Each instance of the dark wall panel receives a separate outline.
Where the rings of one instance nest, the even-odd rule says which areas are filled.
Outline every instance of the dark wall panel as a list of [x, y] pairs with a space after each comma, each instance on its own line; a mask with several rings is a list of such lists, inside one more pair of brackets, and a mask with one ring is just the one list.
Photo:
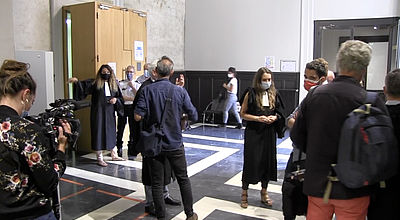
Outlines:
[[[180, 73], [185, 74], [185, 86], [191, 98], [192, 102], [197, 109], [199, 114], [199, 120], [202, 113], [210, 102], [218, 97], [219, 91], [223, 88], [222, 85], [227, 79], [226, 77], [227, 71], [186, 71], [184, 72], [176, 72], [171, 79], [173, 82]], [[299, 75], [298, 71], [293, 73], [278, 72], [273, 74], [275, 84], [281, 95], [285, 105], [285, 115], [290, 114], [298, 104], [299, 93], [298, 95]], [[256, 72], [238, 72], [237, 76], [239, 85], [238, 98], [240, 97], [246, 88], [251, 86], [253, 77]]]

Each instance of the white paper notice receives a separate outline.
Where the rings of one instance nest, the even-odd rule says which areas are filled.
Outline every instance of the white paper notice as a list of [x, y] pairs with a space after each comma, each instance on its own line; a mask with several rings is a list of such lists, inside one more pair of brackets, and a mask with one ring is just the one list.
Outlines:
[[134, 41], [135, 55], [135, 60], [138, 61], [142, 61], [144, 60], [144, 56], [143, 41]]
[[296, 70], [296, 61], [292, 60], [281, 60], [280, 63], [280, 71], [283, 72], [295, 72]]
[[116, 62], [109, 62], [108, 64], [112, 69], [115, 75], [116, 75], [117, 72], [116, 69], [117, 71]]
[[266, 67], [271, 70], [275, 68], [275, 57], [273, 56], [265, 56], [265, 67]]

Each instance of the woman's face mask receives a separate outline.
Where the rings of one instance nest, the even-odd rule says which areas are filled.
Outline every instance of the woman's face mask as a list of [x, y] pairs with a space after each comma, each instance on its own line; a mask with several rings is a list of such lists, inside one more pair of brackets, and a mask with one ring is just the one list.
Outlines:
[[102, 73], [101, 76], [101, 78], [107, 81], [108, 79], [109, 81], [110, 75], [111, 74], [106, 74]]
[[261, 88], [265, 90], [269, 89], [272, 83], [271, 81], [265, 82], [266, 81], [262, 81], [261, 84]]
[[233, 78], [234, 76], [234, 74], [230, 73], [228, 73], [227, 76], [229, 78]]

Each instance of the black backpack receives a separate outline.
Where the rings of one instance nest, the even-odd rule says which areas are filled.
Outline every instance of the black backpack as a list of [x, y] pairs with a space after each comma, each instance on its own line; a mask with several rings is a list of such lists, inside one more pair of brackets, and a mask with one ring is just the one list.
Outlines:
[[359, 188], [364, 186], [373, 185], [380, 182], [382, 187], [382, 182], [396, 174], [398, 166], [398, 150], [396, 138], [394, 134], [392, 122], [390, 116], [383, 110], [376, 107], [375, 103], [378, 98], [378, 93], [368, 92], [366, 102], [348, 114], [341, 129], [341, 133], [338, 152], [338, 160], [336, 165], [332, 165], [338, 179], [344, 185], [349, 188]]

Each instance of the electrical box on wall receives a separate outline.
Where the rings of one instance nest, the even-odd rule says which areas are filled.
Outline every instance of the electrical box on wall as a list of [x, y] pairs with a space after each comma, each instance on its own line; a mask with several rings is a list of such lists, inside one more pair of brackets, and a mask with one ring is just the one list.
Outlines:
[[16, 60], [25, 63], [29, 63], [30, 67], [28, 71], [32, 76], [35, 81], [37, 86], [36, 91], [36, 96], [34, 104], [28, 113], [31, 115], [36, 115], [44, 111], [45, 109], [51, 107], [48, 105], [54, 101], [54, 81], [53, 58], [53, 52], [49, 51], [36, 51], [34, 50], [30, 51], [26, 50], [22, 51], [16, 51], [15, 56]]

